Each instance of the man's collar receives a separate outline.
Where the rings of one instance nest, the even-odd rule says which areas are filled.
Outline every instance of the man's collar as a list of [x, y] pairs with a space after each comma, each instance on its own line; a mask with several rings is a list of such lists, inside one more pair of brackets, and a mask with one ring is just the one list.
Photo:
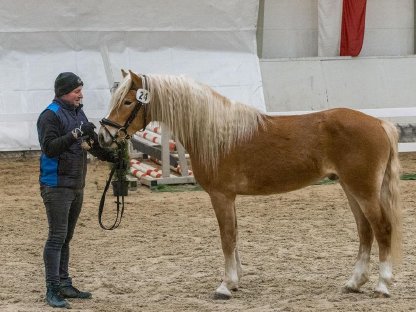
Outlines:
[[61, 98], [56, 97], [52, 100], [57, 103], [62, 107], [65, 109], [70, 110], [76, 110], [74, 111], [80, 110], [83, 106], [83, 104], [81, 104], [77, 107], [73, 106], [75, 105], [70, 104], [67, 102], [61, 99]]

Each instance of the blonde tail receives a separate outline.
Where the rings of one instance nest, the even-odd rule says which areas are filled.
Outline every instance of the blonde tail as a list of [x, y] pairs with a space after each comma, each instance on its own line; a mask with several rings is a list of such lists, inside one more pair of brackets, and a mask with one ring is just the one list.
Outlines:
[[400, 184], [400, 170], [401, 168], [398, 155], [398, 142], [399, 136], [396, 127], [391, 123], [386, 121], [382, 121], [382, 125], [388, 137], [390, 144], [390, 155], [382, 184], [381, 195], [381, 199], [382, 207], [391, 224], [391, 254], [393, 263], [398, 264], [401, 262], [402, 254], [402, 219], [399, 184]]

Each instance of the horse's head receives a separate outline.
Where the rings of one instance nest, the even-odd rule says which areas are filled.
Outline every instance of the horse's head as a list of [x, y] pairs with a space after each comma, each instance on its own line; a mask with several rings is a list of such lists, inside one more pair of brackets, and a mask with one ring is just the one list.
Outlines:
[[130, 138], [132, 134], [139, 130], [144, 128], [150, 120], [148, 115], [150, 111], [146, 108], [150, 101], [150, 95], [147, 76], [140, 76], [130, 71], [127, 73], [122, 69], [123, 79], [112, 95], [110, 112], [107, 117], [100, 121], [101, 126], [99, 130], [99, 142], [102, 147], [107, 147], [114, 148], [123, 141]]

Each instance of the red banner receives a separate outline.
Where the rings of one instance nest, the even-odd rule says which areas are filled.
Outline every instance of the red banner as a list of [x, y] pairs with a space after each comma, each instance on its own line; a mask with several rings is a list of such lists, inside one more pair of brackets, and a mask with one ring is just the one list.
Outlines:
[[358, 56], [362, 48], [363, 43], [365, 26], [366, 0], [343, 0], [342, 21], [341, 35], [340, 52], [340, 56]]

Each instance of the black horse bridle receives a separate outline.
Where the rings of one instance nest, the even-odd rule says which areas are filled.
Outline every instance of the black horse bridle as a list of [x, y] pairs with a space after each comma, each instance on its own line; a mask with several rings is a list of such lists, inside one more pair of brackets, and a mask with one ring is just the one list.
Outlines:
[[[148, 79], [146, 75], [142, 75], [142, 89], [138, 89], [136, 95], [136, 101], [135, 106], [131, 113], [129, 117], [123, 125], [121, 125], [106, 118], [103, 118], [99, 121], [101, 125], [109, 135], [114, 143], [115, 143], [119, 146], [118, 138], [122, 137], [122, 140], [128, 140], [131, 136], [127, 133], [128, 128], [133, 121], [136, 117], [141, 108], [144, 107], [143, 120], [143, 130], [146, 125], [147, 105], [150, 100], [150, 92], [149, 88]], [[117, 129], [117, 133], [113, 136], [106, 126], [109, 126]], [[124, 133], [123, 137], [120, 136], [120, 133]]]
[[[98, 215], [100, 227], [106, 230], [113, 230], [119, 226], [124, 212], [124, 194], [122, 193], [120, 203], [118, 192], [116, 201], [117, 207], [117, 211], [116, 218], [113, 224], [108, 227], [104, 226], [102, 219], [103, 209], [104, 211], [105, 197], [115, 172], [116, 174], [118, 183], [117, 186], [118, 190], [122, 190], [125, 179], [122, 174], [127, 167], [125, 160], [122, 154], [122, 145], [126, 144], [126, 140], [130, 139], [131, 136], [128, 134], [127, 129], [136, 117], [140, 109], [144, 106], [143, 129], [146, 127], [147, 105], [150, 101], [150, 92], [146, 75], [142, 75], [142, 89], [138, 89], [136, 95], [136, 101], [135, 106], [126, 122], [122, 125], [105, 118], [100, 121], [101, 125], [110, 136], [112, 140], [117, 146], [117, 161], [113, 166], [108, 179], [101, 198]], [[113, 136], [106, 126], [109, 126], [117, 129], [117, 133]], [[121, 142], [118, 141], [119, 138], [122, 138]], [[124, 133], [124, 136], [121, 136], [120, 133]]]

